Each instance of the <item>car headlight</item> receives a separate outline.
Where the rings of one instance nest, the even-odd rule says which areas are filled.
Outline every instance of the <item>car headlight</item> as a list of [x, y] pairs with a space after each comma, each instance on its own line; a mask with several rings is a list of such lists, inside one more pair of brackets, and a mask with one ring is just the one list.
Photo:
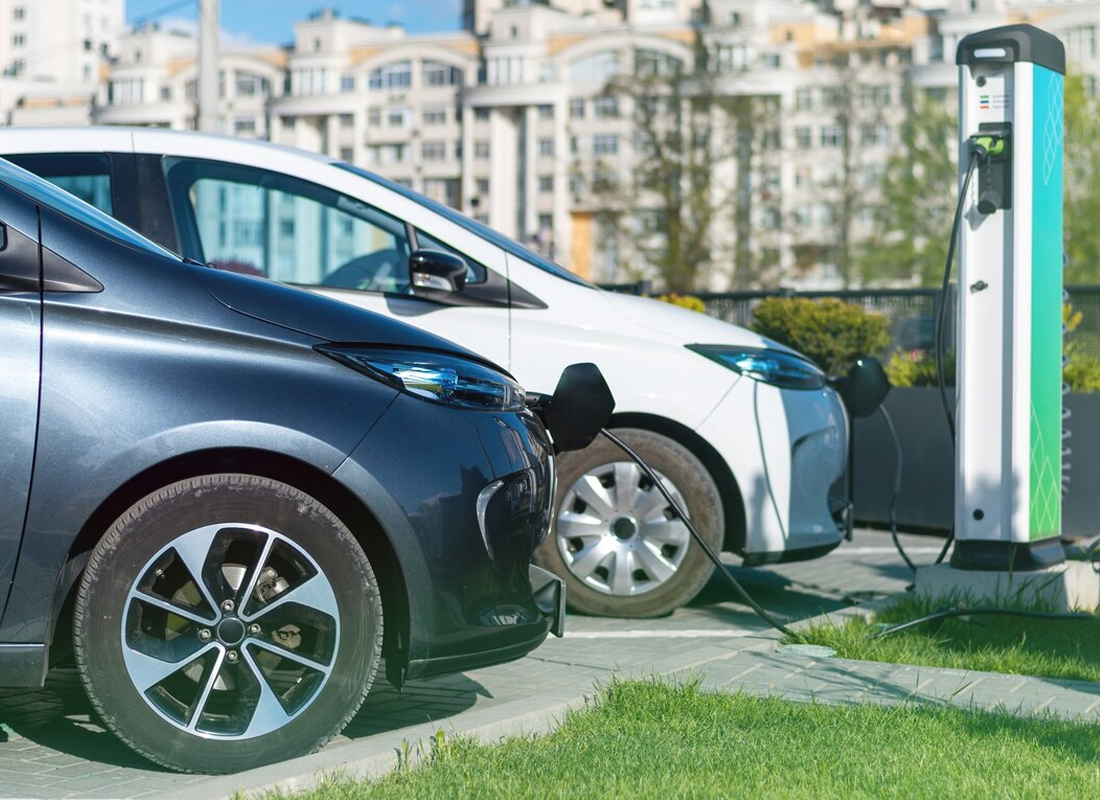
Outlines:
[[325, 345], [315, 348], [320, 352], [392, 387], [425, 400], [467, 409], [507, 412], [520, 411], [525, 407], [526, 393], [514, 380], [497, 370], [457, 356], [422, 351]]
[[814, 390], [823, 388], [826, 384], [826, 376], [816, 365], [804, 358], [781, 351], [762, 348], [741, 347], [721, 345], [687, 345], [686, 347], [742, 375], [767, 384], [787, 389]]

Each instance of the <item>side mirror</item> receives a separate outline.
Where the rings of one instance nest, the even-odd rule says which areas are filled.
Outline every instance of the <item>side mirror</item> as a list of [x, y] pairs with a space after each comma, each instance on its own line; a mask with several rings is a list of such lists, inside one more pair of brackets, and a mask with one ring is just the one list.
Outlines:
[[569, 366], [564, 370], [553, 395], [529, 395], [533, 410], [541, 419], [553, 438], [556, 453], [585, 449], [599, 434], [600, 430], [607, 426], [615, 405], [614, 397], [601, 372], [595, 364], [583, 363]]
[[467, 274], [467, 264], [461, 257], [440, 251], [420, 249], [412, 253], [409, 259], [410, 284], [415, 295], [430, 299], [434, 299], [460, 291], [464, 288]]
[[870, 416], [876, 412], [889, 392], [891, 387], [889, 380], [879, 360], [871, 357], [864, 357], [857, 360], [846, 376], [832, 381], [833, 386], [840, 395], [849, 413], [852, 418], [864, 418]]

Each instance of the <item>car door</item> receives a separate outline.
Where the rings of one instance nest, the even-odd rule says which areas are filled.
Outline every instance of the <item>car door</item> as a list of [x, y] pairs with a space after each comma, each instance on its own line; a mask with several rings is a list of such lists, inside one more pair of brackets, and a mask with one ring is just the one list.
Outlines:
[[468, 264], [467, 287], [445, 303], [414, 297], [409, 286], [408, 257], [418, 248], [458, 251], [410, 222], [360, 198], [274, 170], [182, 156], [167, 156], [163, 160], [167, 188], [182, 255], [225, 269], [295, 284], [406, 322], [458, 342], [505, 366], [509, 363], [509, 326], [510, 288], [505, 277], [461, 252]]
[[42, 302], [37, 210], [34, 204], [6, 188], [0, 188], [0, 352], [0, 474], [0, 612], [6, 603], [22, 536], [31, 479], [37, 431], [41, 362]]

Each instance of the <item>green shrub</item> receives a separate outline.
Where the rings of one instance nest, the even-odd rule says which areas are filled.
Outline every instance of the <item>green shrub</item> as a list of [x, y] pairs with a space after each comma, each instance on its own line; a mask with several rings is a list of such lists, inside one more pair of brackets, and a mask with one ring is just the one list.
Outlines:
[[1083, 317], [1082, 312], [1078, 311], [1069, 303], [1063, 303], [1062, 317], [1066, 330], [1066, 337], [1063, 341], [1063, 354], [1069, 358], [1063, 369], [1063, 379], [1072, 392], [1100, 392], [1100, 360], [1081, 351], [1079, 343], [1070, 336], [1081, 324]]
[[706, 312], [706, 307], [704, 303], [700, 298], [690, 295], [681, 295], [674, 292], [669, 294], [661, 295], [657, 297], [658, 300], [693, 311], [704, 313]]
[[830, 375], [838, 375], [846, 373], [855, 360], [861, 356], [878, 354], [890, 344], [887, 319], [881, 314], [869, 312], [860, 306], [832, 298], [813, 300], [802, 298], [765, 298], [754, 309], [751, 327], [756, 332], [795, 349], [814, 361]]
[[[938, 385], [938, 381], [935, 357], [933, 352], [924, 350], [896, 351], [891, 357], [885, 368], [891, 385], [897, 387], [934, 387]], [[947, 385], [955, 385], [956, 365], [954, 355], [950, 350], [945, 357], [945, 381]]]

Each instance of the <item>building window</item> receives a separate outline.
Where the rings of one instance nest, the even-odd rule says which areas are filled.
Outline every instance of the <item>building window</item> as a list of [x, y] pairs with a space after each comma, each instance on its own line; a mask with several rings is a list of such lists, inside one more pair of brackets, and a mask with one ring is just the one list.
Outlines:
[[345, 113], [339, 115], [339, 123], [340, 127], [345, 128], [351, 128], [354, 123], [354, 118], [353, 114], [349, 114]]
[[18, 6], [13, 9], [13, 19], [17, 21], [25, 19], [26, 15], [26, 8], [22, 6]]
[[823, 148], [836, 148], [842, 146], [844, 141], [844, 131], [842, 127], [838, 125], [830, 125], [821, 127], [820, 136], [820, 143]]
[[541, 193], [553, 193], [553, 175], [540, 175], [538, 178], [538, 191]]
[[540, 138], [537, 143], [538, 151], [538, 155], [541, 157], [554, 157], [554, 141], [550, 138]]
[[248, 73], [239, 72], [235, 74], [234, 84], [235, 92], [238, 97], [249, 97], [267, 95], [269, 87], [269, 82], [260, 76]]
[[389, 127], [398, 128], [404, 127], [408, 124], [409, 112], [408, 108], [391, 108], [387, 110], [387, 123]]
[[768, 150], [775, 150], [781, 148], [781, 135], [779, 129], [768, 129], [763, 132], [761, 141], [763, 149]]
[[368, 87], [373, 90], [387, 90], [406, 89], [411, 86], [411, 62], [403, 61], [389, 64], [373, 70], [369, 73]]
[[613, 155], [618, 153], [618, 136], [613, 134], [596, 134], [593, 138], [593, 153], [596, 155]]
[[554, 117], [554, 109], [553, 105], [547, 104], [541, 104], [537, 106], [538, 118], [544, 120], [552, 120]]
[[794, 175], [794, 184], [796, 188], [809, 188], [812, 184], [812, 168], [805, 165], [796, 167]]
[[933, 104], [940, 105], [946, 103], [947, 97], [947, 91], [946, 87], [930, 87], [925, 90], [924, 94], [927, 101]]
[[780, 54], [770, 53], [763, 56], [763, 68], [770, 70], [777, 70], [781, 68], [782, 64]]
[[171, 101], [172, 97], [172, 90], [170, 86], [162, 86], [160, 90], [160, 100], [166, 102]]
[[475, 182], [476, 194], [480, 196], [485, 196], [489, 194], [490, 186], [489, 179], [483, 178], [478, 178]]
[[426, 161], [441, 161], [446, 159], [446, 143], [442, 141], [426, 141], [422, 143], [422, 158]]
[[475, 119], [481, 121], [485, 121], [489, 120], [490, 116], [490, 107], [476, 107], [475, 110]]
[[353, 161], [353, 148], [349, 147], [341, 147], [339, 153], [339, 157], [342, 161], [350, 163]]
[[251, 135], [256, 133], [256, 122], [254, 117], [243, 117], [241, 118], [237, 118], [234, 123], [234, 132], [238, 135], [246, 134]]
[[593, 105], [594, 116], [597, 118], [617, 118], [619, 115], [618, 101], [617, 97], [610, 95], [601, 95], [594, 98]]
[[574, 62], [569, 67], [569, 79], [571, 83], [604, 83], [619, 74], [620, 66], [620, 55], [618, 51], [607, 50], [599, 52]]
[[296, 116], [283, 116], [281, 119], [283, 128], [287, 130], [294, 130], [296, 126]]
[[446, 107], [430, 107], [424, 109], [422, 113], [423, 124], [427, 126], [445, 124], [446, 120]]
[[812, 146], [812, 129], [808, 127], [796, 127], [795, 132], [796, 146], [801, 150], [809, 150]]
[[889, 125], [885, 123], [869, 124], [861, 126], [861, 145], [866, 146], [889, 146], [891, 138], [891, 131]]
[[422, 77], [424, 86], [463, 86], [463, 73], [460, 68], [435, 61], [424, 61], [422, 69]]
[[585, 98], [571, 98], [569, 101], [569, 114], [572, 119], [583, 119], [585, 116]]
[[860, 87], [860, 105], [865, 108], [880, 108], [890, 105], [892, 93], [890, 85], [864, 85]]
[[381, 127], [382, 111], [381, 107], [370, 107], [367, 111], [367, 124], [371, 127]]
[[475, 141], [474, 150], [474, 156], [478, 159], [488, 159], [490, 155], [490, 145], [488, 141], [481, 140]]
[[1080, 61], [1090, 59], [1095, 59], [1097, 55], [1097, 25], [1086, 25], [1068, 29], [1064, 35], [1067, 54], [1072, 61]]
[[25, 35], [21, 33], [15, 34], [12, 38], [12, 43], [13, 47], [21, 47], [25, 45]]
[[354, 93], [356, 86], [356, 80], [354, 75], [342, 75], [340, 82], [340, 91], [343, 93]]
[[811, 88], [800, 88], [796, 91], [795, 100], [796, 109], [804, 111], [812, 109], [812, 97], [813, 93]]
[[552, 215], [548, 214], [538, 214], [538, 230], [541, 232], [551, 232], [553, 228]]

